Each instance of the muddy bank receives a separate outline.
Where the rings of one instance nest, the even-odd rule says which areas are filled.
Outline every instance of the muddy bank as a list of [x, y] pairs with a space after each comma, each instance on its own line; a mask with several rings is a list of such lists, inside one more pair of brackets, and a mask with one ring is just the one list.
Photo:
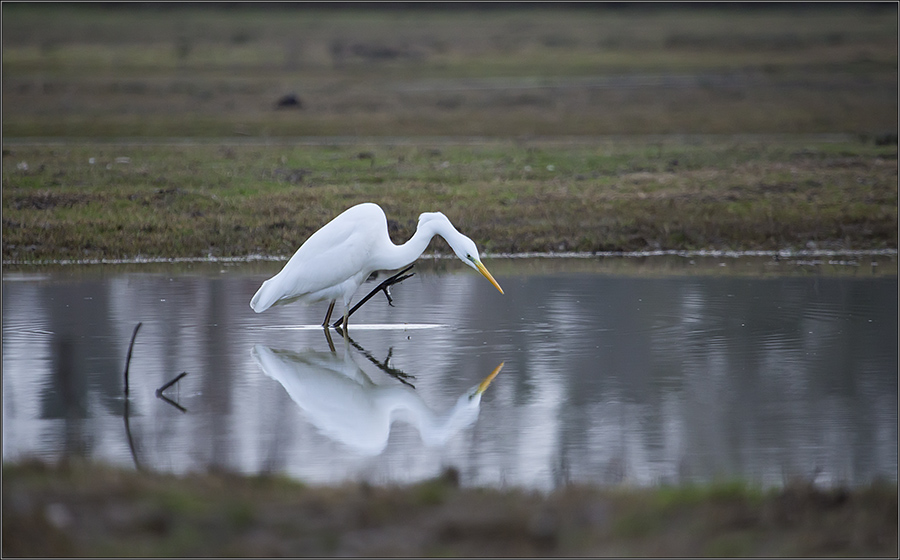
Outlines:
[[546, 494], [516, 490], [459, 488], [457, 474], [452, 469], [437, 479], [405, 487], [381, 487], [359, 484], [336, 487], [310, 487], [279, 477], [241, 476], [227, 473], [193, 474], [183, 477], [115, 469], [106, 466], [74, 462], [60, 467], [43, 464], [3, 465], [3, 554], [16, 556], [490, 556], [897, 556], [897, 486], [877, 483], [865, 488], [821, 490], [803, 483], [790, 483], [783, 489], [764, 491], [737, 483], [722, 483], [706, 487], [614, 488], [568, 487]]

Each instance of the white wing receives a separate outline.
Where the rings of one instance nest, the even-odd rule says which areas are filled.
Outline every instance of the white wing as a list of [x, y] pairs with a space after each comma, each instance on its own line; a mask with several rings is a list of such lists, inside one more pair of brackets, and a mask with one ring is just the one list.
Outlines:
[[371, 254], [379, 239], [387, 235], [386, 219], [381, 208], [374, 204], [368, 203], [355, 206], [345, 211], [316, 232], [302, 245], [278, 274], [264, 283], [250, 303], [256, 312], [260, 312], [277, 303], [305, 299], [309, 301], [338, 298], [348, 291], [351, 295], [371, 272]]

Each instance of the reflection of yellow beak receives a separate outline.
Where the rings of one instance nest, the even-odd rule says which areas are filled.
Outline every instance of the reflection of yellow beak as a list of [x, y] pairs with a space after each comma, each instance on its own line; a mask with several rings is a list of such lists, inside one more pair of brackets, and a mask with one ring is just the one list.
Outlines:
[[475, 259], [471, 259], [479, 271], [483, 275], [502, 293], [504, 293], [500, 286], [492, 276], [485, 266], [479, 260]]
[[480, 394], [485, 391], [496, 376], [501, 370], [506, 362], [501, 362], [492, 372], [492, 373], [483, 380], [479, 385], [475, 393], [476, 394]]

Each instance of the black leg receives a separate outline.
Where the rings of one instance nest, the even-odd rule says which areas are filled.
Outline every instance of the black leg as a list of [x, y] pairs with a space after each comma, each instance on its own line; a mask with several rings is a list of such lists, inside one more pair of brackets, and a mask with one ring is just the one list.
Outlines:
[[[398, 283], [413, 276], [416, 273], [404, 274], [412, 269], [414, 265], [412, 264], [385, 280], [381, 283], [349, 310], [346, 316], [347, 318], [360, 307], [378, 292], [383, 291], [388, 300], [389, 305], [393, 305], [388, 289], [392, 285]], [[344, 321], [343, 317], [331, 325], [334, 328], [339, 328]]]
[[335, 303], [335, 300], [332, 300], [328, 308], [324, 321], [323, 320], [322, 326], [327, 328]]

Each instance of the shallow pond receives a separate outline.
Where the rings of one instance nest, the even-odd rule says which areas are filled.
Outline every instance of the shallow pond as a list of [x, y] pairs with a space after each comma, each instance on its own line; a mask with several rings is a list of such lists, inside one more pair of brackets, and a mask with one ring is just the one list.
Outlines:
[[[798, 477], [824, 485], [863, 484], [878, 478], [897, 481], [897, 263], [895, 255], [829, 262], [778, 262], [771, 258], [486, 259], [506, 295], [454, 260], [419, 260], [415, 276], [393, 288], [394, 308], [379, 294], [351, 318], [348, 340], [331, 330], [332, 348], [320, 325], [327, 305], [277, 307], [257, 316], [248, 305], [253, 292], [283, 263], [132, 265], [6, 269], [3, 278], [3, 461], [78, 455], [117, 464], [170, 472], [219, 468], [247, 473], [280, 472], [312, 484], [357, 481], [405, 483], [431, 477], [452, 466], [463, 484], [549, 489], [569, 482], [645, 485], [740, 478], [769, 486]], [[123, 396], [125, 366], [132, 334], [140, 321], [129, 364], [129, 400]], [[475, 389], [502, 363], [502, 369], [480, 395]], [[183, 372], [188, 373], [162, 392], [157, 390]]]

